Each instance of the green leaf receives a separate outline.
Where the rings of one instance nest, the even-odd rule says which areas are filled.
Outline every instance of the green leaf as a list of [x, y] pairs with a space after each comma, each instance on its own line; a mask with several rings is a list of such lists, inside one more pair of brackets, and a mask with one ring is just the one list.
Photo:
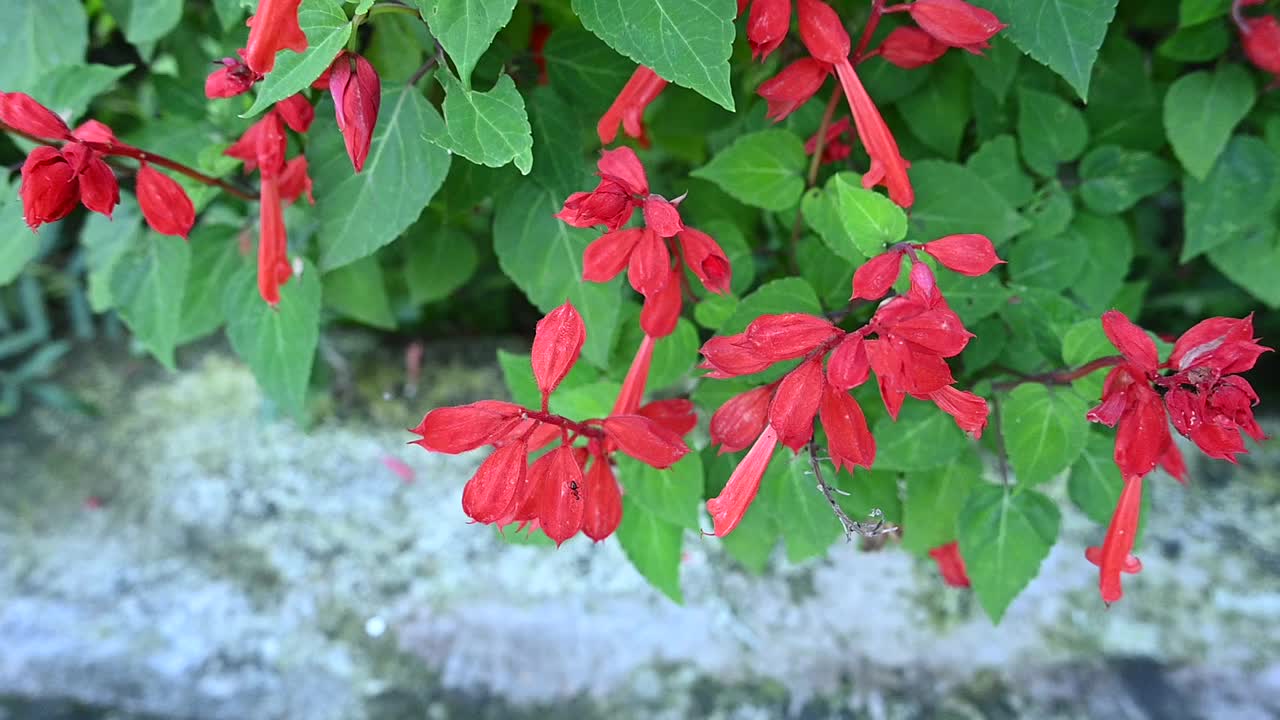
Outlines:
[[323, 301], [325, 306], [346, 317], [371, 326], [388, 330], [395, 330], [396, 322], [388, 296], [381, 266], [375, 256], [368, 256], [326, 273], [322, 277]]
[[946, 464], [969, 448], [969, 441], [950, 416], [937, 409], [933, 404], [909, 400], [902, 408], [897, 422], [886, 415], [875, 423], [873, 431], [877, 447], [875, 466], [876, 470], [892, 470], [910, 472], [930, 469]]
[[354, 173], [329, 102], [321, 104], [307, 154], [315, 187], [321, 269], [330, 270], [368, 255], [394, 240], [415, 221], [446, 178], [451, 156], [445, 151], [421, 140], [428, 126], [441, 123], [439, 116], [415, 88], [384, 87], [381, 113], [371, 150], [362, 173]]
[[1013, 492], [991, 484], [973, 489], [957, 521], [959, 548], [978, 600], [993, 622], [998, 622], [1011, 602], [1038, 573], [1041, 563], [1047, 556], [1059, 533], [1060, 513], [1051, 499], [1035, 491]]
[[[1118, 352], [1105, 335], [1099, 318], [1089, 318], [1073, 324], [1062, 333], [1062, 354], [1065, 364], [1070, 367], [1077, 367], [1099, 358], [1114, 355]], [[1099, 399], [1107, 372], [1100, 370], [1073, 382], [1072, 387], [1084, 398]]]
[[181, 20], [184, 0], [103, 0], [106, 8], [122, 27], [126, 39], [131, 43], [137, 45], [155, 42], [173, 30]]
[[91, 102], [100, 95], [114, 88], [120, 78], [132, 71], [134, 66], [130, 64], [117, 66], [89, 64], [56, 67], [49, 70], [40, 77], [38, 90], [32, 96], [73, 125], [87, 110]]
[[1082, 271], [1076, 278], [1071, 287], [1071, 292], [1095, 314], [1099, 315], [1108, 308], [1122, 286], [1131, 266], [1134, 255], [1134, 242], [1126, 222], [1118, 216], [1100, 216], [1081, 212], [1073, 219], [1072, 224], [1063, 238], [1065, 242], [1075, 242], [1085, 247], [1085, 260]]
[[754, 502], [747, 510], [734, 532], [720, 539], [721, 545], [730, 556], [749, 571], [758, 575], [764, 572], [772, 552], [780, 537], [780, 532], [772, 515], [764, 503]]
[[626, 456], [618, 455], [617, 476], [625, 490], [625, 494], [663, 521], [696, 531], [699, 527], [699, 510], [703, 495], [703, 471], [700, 454], [691, 452], [670, 468], [659, 470]]
[[979, 85], [990, 91], [997, 101], [1003, 102], [1017, 75], [1022, 55], [1021, 51], [1003, 35], [997, 35], [991, 39], [991, 47], [980, 56], [964, 52], [963, 57]]
[[1010, 292], [992, 272], [979, 277], [970, 277], [947, 271], [937, 273], [938, 287], [947, 299], [949, 304], [966, 325], [971, 325], [999, 311], [1009, 300]]
[[1009, 26], [1003, 33], [1026, 53], [1064, 78], [1083, 100], [1087, 100], [1092, 69], [1108, 27], [1114, 16], [1118, 0], [977, 0], [977, 4], [995, 12]]
[[979, 484], [983, 474], [982, 464], [976, 452], [968, 450], [947, 464], [936, 469], [912, 473], [907, 477], [902, 540], [904, 549], [913, 552], [923, 552], [955, 540], [957, 535], [956, 522], [963, 504], [973, 488]]
[[595, 186], [596, 180], [588, 171], [584, 160], [582, 139], [585, 131], [580, 112], [548, 87], [535, 88], [530, 99], [530, 119], [536, 141], [533, 150], [535, 169], [530, 176], [547, 190], [563, 199], [573, 192]]
[[1244, 238], [1270, 222], [1270, 214], [1280, 200], [1280, 156], [1262, 141], [1255, 137], [1239, 136], [1233, 138], [1206, 178], [1201, 181], [1191, 177], [1185, 179], [1183, 192], [1185, 237], [1179, 262], [1184, 263], [1218, 246]]
[[40, 248], [40, 238], [26, 226], [22, 203], [18, 196], [17, 187], [9, 182], [0, 182], [0, 191], [3, 195], [0, 199], [0, 287], [4, 287], [18, 277], [27, 264], [36, 256]]
[[134, 195], [122, 192], [120, 204], [116, 206], [112, 219], [96, 213], [89, 213], [80, 235], [80, 244], [84, 247], [90, 309], [99, 313], [107, 311], [116, 305], [110, 287], [113, 266], [125, 249], [138, 242], [142, 232], [142, 215]]
[[733, 314], [718, 330], [718, 334], [727, 335], [742, 332], [750, 323], [761, 315], [790, 313], [794, 312], [814, 314], [821, 314], [822, 308], [813, 289], [803, 278], [790, 277], [776, 280], [766, 283], [738, 303]]
[[148, 232], [124, 249], [111, 267], [110, 292], [120, 316], [143, 345], [167, 368], [174, 369], [174, 350], [180, 330], [179, 326], [191, 252], [189, 245], [184, 240]]
[[284, 411], [296, 418], [302, 418], [306, 392], [318, 343], [321, 296], [321, 284], [318, 270], [308, 262], [301, 273], [281, 288], [281, 300], [277, 308], [271, 308], [257, 293], [255, 268], [247, 267], [238, 272], [226, 289], [224, 305], [227, 320], [226, 333], [236, 353], [246, 361], [267, 396]]
[[[274, 104], [308, 88], [332, 63], [348, 42], [354, 28], [339, 0], [303, 0], [298, 13], [299, 24], [308, 39], [308, 49], [302, 53], [286, 50], [278, 52], [273, 69], [258, 86], [256, 97], [251, 107], [242, 117], [252, 117], [268, 109]], [[384, 92], [384, 101], [388, 99]]]
[[1095, 70], [1092, 97], [1085, 111], [1093, 143], [1122, 145], [1131, 149], [1158, 150], [1166, 143], [1163, 133], [1151, 131], [1161, 123], [1160, 97], [1148, 71], [1149, 64], [1147, 52], [1118, 32], [1108, 39]]
[[[838, 502], [852, 520], [864, 523], [882, 521], [899, 525], [903, 523], [903, 502], [899, 495], [899, 482], [905, 476], [901, 473], [890, 471], [859, 471], [855, 474], [842, 472], [837, 474], [825, 469], [828, 478], [833, 481], [840, 492], [837, 497]], [[880, 511], [880, 518], [876, 518], [876, 510]]]
[[0, 87], [6, 92], [38, 92], [40, 76], [50, 68], [82, 64], [88, 47], [88, 20], [83, 3], [78, 0], [6, 0], [4, 8], [4, 18], [8, 29], [0, 35]]
[[583, 354], [588, 361], [600, 367], [606, 367], [617, 330], [617, 321], [621, 302], [619, 278], [607, 284], [582, 282], [583, 250], [599, 235], [595, 231], [571, 227], [554, 217], [564, 198], [532, 182], [525, 182], [498, 206], [494, 215], [493, 234], [494, 249], [502, 269], [544, 314], [570, 299], [583, 318], [588, 332]]
[[1179, 9], [1179, 27], [1188, 27], [1209, 21], [1225, 15], [1230, 11], [1232, 0], [1180, 0]]
[[550, 412], [578, 421], [609, 416], [613, 404], [621, 390], [621, 384], [613, 381], [600, 380], [577, 387], [558, 389], [551, 399], [549, 404]]
[[191, 261], [183, 299], [178, 343], [184, 343], [205, 336], [220, 327], [224, 323], [223, 293], [237, 270], [244, 265], [240, 253], [238, 241], [239, 228], [233, 226], [212, 224], [204, 222], [196, 225], [190, 237]]
[[1161, 43], [1157, 49], [1157, 55], [1182, 62], [1206, 62], [1214, 60], [1224, 53], [1231, 41], [1232, 35], [1223, 23], [1212, 23], [1181, 29]]
[[1175, 154], [1192, 177], [1204, 180], [1225, 148], [1235, 128], [1248, 113], [1255, 101], [1256, 91], [1248, 71], [1237, 65], [1223, 65], [1215, 71], [1198, 71], [1179, 78], [1169, 89], [1164, 100], [1164, 125]]
[[[685, 318], [680, 318], [674, 332], [655, 341], [646, 386], [648, 394], [666, 389], [686, 379], [694, 365], [699, 360], [698, 351], [701, 344], [695, 325]], [[622, 381], [644, 336], [644, 332], [638, 321], [639, 312], [637, 308], [623, 324], [611, 367], [615, 378]], [[629, 307], [636, 308], [633, 302]]]
[[802, 141], [794, 133], [780, 129], [770, 129], [740, 136], [728, 147], [716, 154], [708, 164], [693, 171], [692, 175], [714, 182], [733, 197], [746, 204], [772, 211], [782, 211], [794, 206], [804, 191], [805, 182], [803, 174], [808, 163]]
[[[824, 555], [834, 540], [842, 534], [841, 525], [831, 507], [817, 487], [812, 471], [808, 454], [804, 452], [794, 456], [789, 453], [776, 453], [762, 482], [762, 496], [757, 502], [764, 501], [771, 512], [784, 540], [788, 560], [793, 563]], [[824, 463], [825, 478], [835, 478], [834, 467]]]
[[1121, 495], [1124, 480], [1113, 456], [1113, 439], [1101, 433], [1091, 432], [1084, 450], [1072, 466], [1068, 482], [1068, 494], [1073, 503], [1095, 522], [1103, 525], [1108, 524]]
[[1129, 149], [1114, 145], [1107, 145], [1094, 148], [1081, 159], [1079, 170], [1082, 181], [1079, 187], [1081, 198], [1086, 206], [1095, 212], [1103, 214], [1114, 214], [1129, 210], [1140, 200], [1161, 191], [1173, 181], [1173, 170], [1167, 162], [1151, 153]]
[[593, 116], [598, 116], [608, 107], [635, 70], [635, 63], [615, 52], [591, 33], [575, 28], [558, 28], [550, 36], [544, 49], [548, 78], [554, 88], [573, 100], [575, 105]]
[[650, 511], [628, 494], [623, 496], [623, 517], [616, 536], [626, 555], [636, 569], [653, 585], [678, 604], [682, 602], [679, 578], [683, 529], [678, 525], [666, 522]]
[[1016, 141], [1012, 135], [1000, 135], [987, 141], [966, 160], [966, 167], [984, 180], [1002, 196], [1013, 208], [1023, 207], [1031, 201], [1035, 192], [1034, 180], [1021, 168]]
[[442, 72], [438, 76], [446, 92], [443, 107], [445, 126], [428, 127], [424, 137], [445, 149], [461, 155], [475, 163], [497, 168], [513, 162], [522, 174], [529, 174], [533, 164], [533, 147], [532, 132], [523, 99], [510, 76], [502, 74], [491, 90], [483, 92], [464, 88], [450, 73]]
[[1029, 167], [1041, 175], [1048, 177], [1055, 177], [1058, 164], [1072, 161], [1079, 157], [1087, 145], [1088, 137], [1088, 128], [1082, 113], [1059, 96], [1023, 87], [1019, 91], [1018, 135], [1023, 157]]
[[1280, 233], [1274, 224], [1263, 224], [1253, 230], [1209, 250], [1207, 256], [1211, 264], [1230, 280], [1273, 309], [1280, 308], [1280, 284], [1276, 280], [1276, 269], [1280, 267]]
[[219, 20], [221, 27], [224, 32], [242, 23], [245, 17], [247, 9], [240, 0], [214, 0], [213, 4], [215, 12]]
[[435, 0], [431, 8], [424, 6], [422, 14], [433, 34], [440, 42], [456, 66], [464, 88], [470, 89], [472, 72], [479, 59], [489, 47], [497, 33], [509, 23], [517, 0]]
[[1041, 384], [1023, 384], [1011, 391], [1001, 406], [1001, 419], [1006, 450], [1018, 483], [1024, 486], [1030, 486], [1047, 481], [1071, 465], [1082, 450], [1088, 435], [1088, 426], [1085, 416], [1089, 408], [1084, 400], [1070, 389], [1051, 389]]
[[1088, 248], [1078, 237], [1068, 235], [1046, 236], [1038, 234], [1029, 234], [1016, 240], [1008, 257], [1010, 275], [1013, 279], [1031, 286], [1057, 291], [1070, 287], [1081, 274], [1087, 260]]
[[1030, 225], [999, 192], [974, 171], [961, 165], [934, 160], [923, 160], [914, 164], [909, 173], [916, 191], [916, 201], [912, 211], [910, 239], [921, 241], [929, 241], [951, 234], [976, 233], [985, 235], [997, 245], [1027, 229]]
[[[528, 407], [539, 407], [541, 395], [532, 371], [530, 354], [511, 353], [500, 349], [497, 353], [498, 361], [504, 380], [513, 402]], [[576, 363], [561, 383], [551, 402], [564, 391], [573, 390], [597, 383], [599, 379], [599, 371], [585, 363]]]
[[854, 272], [853, 265], [832, 253], [824, 243], [815, 235], [805, 234], [796, 247], [796, 259], [802, 276], [816, 291], [824, 307], [841, 307], [849, 301], [852, 277]]
[[860, 264], [867, 259], [883, 252], [887, 246], [903, 239], [907, 230], [907, 217], [903, 210], [886, 197], [870, 190], [862, 189], [856, 175], [849, 173], [839, 173], [831, 177], [823, 189], [813, 188], [805, 194], [801, 209], [806, 221], [819, 235], [830, 250], [850, 262]]
[[929, 80], [919, 90], [898, 102], [903, 120], [912, 133], [926, 145], [948, 159], [956, 160], [964, 134], [972, 113], [970, 85], [970, 74], [957, 56], [953, 54], [934, 64]]
[[735, 108], [729, 79], [729, 63], [735, 31], [733, 23], [737, 10], [734, 0], [643, 0], [573, 0], [572, 7], [584, 26], [617, 51], [671, 81], [696, 91], [730, 111]]
[[411, 232], [402, 241], [407, 257], [403, 269], [403, 275], [412, 303], [423, 304], [446, 299], [456, 290], [464, 285], [475, 273], [478, 263], [478, 259], [474, 243], [469, 236], [452, 227], [433, 227], [420, 234]]

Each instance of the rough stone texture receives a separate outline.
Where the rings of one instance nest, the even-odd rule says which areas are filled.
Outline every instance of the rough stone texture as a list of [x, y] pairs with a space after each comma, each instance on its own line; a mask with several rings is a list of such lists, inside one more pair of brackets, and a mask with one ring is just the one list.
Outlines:
[[[1266, 718], [1280, 713], [1280, 491], [1275, 450], [1251, 457], [1239, 469], [1196, 462], [1191, 487], [1153, 480], [1142, 575], [1126, 579], [1126, 599], [1108, 610], [1096, 598], [1096, 574], [1081, 555], [1103, 532], [1067, 508], [1063, 539], [998, 628], [989, 623], [970, 594], [943, 588], [933, 568], [893, 548], [875, 553], [837, 545], [824, 561], [793, 568], [778, 556], [763, 577], [743, 573], [712, 540], [689, 534], [682, 578], [687, 605], [677, 606], [647, 587], [613, 541], [595, 546], [576, 540], [558, 550], [505, 544], [493, 531], [464, 523], [458, 496], [478, 458], [433, 456], [404, 444], [406, 433], [384, 430], [411, 423], [398, 401], [372, 401], [373, 422], [332, 420], [305, 431], [265, 416], [253, 380], [239, 364], [213, 353], [191, 370], [128, 390], [95, 365], [82, 372], [85, 387], [100, 388], [111, 417], [92, 421], [41, 411], [0, 434], [0, 719], [45, 718], [337, 719], [534, 717], [719, 718]], [[456, 392], [493, 382], [492, 371], [455, 368], [423, 382]], [[414, 480], [406, 483], [385, 462], [389, 456], [408, 464]]]

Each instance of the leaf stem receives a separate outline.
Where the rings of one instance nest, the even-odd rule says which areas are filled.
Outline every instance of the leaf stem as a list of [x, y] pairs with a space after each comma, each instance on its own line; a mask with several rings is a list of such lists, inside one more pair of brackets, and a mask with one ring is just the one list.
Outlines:
[[385, 14], [402, 14], [419, 15], [419, 11], [415, 8], [398, 2], [382, 2], [373, 6], [367, 14], [370, 18]]

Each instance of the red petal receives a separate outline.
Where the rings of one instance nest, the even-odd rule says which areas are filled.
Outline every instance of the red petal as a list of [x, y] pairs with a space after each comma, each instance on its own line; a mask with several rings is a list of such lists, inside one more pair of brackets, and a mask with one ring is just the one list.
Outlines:
[[766, 427], [747, 454], [732, 473], [724, 488], [718, 496], [707, 501], [707, 509], [713, 520], [715, 534], [720, 537], [726, 536], [736, 528], [757, 494], [760, 482], [778, 441], [777, 435], [772, 427]]
[[649, 195], [649, 187], [644, 167], [633, 149], [626, 147], [621, 147], [613, 150], [607, 150], [602, 153], [601, 159], [597, 162], [597, 167], [601, 176], [619, 183], [631, 194], [645, 196]]
[[438, 408], [429, 412], [418, 426], [410, 431], [423, 437], [415, 443], [431, 451], [452, 454], [466, 452], [500, 439], [522, 414], [523, 410], [520, 406], [505, 402], [488, 400], [460, 406]]
[[751, 8], [746, 30], [754, 59], [764, 61], [785, 39], [791, 26], [791, 0], [757, 0]]
[[690, 400], [677, 398], [653, 401], [638, 408], [636, 414], [647, 418], [670, 431], [678, 436], [682, 437], [692, 431], [697, 426], [697, 416], [694, 404]]
[[287, 162], [280, 176], [279, 184], [281, 198], [291, 203], [296, 202], [299, 197], [305, 193], [310, 204], [314, 205], [313, 184], [308, 172], [308, 164], [305, 155], [300, 155]]
[[720, 294], [729, 292], [731, 280], [731, 267], [728, 259], [721, 248], [710, 235], [686, 226], [677, 236], [685, 263], [708, 291]]
[[980, 438], [988, 422], [989, 410], [987, 402], [983, 398], [972, 393], [958, 390], [950, 385], [930, 394], [930, 398], [941, 409], [953, 417], [958, 427], [971, 434], [976, 438]]
[[98, 143], [106, 145], [117, 145], [121, 144], [107, 125], [96, 120], [87, 120], [75, 129], [72, 134], [77, 140], [90, 143]]
[[774, 385], [758, 387], [735, 396], [729, 400], [714, 413], [710, 422], [709, 432], [712, 444], [720, 444], [719, 454], [735, 452], [745, 449], [757, 438], [767, 425], [770, 400], [774, 391]]
[[963, 559], [959, 552], [958, 543], [954, 541], [944, 545], [930, 550], [929, 555], [935, 562], [947, 586], [966, 588], [971, 586]]
[[775, 393], [769, 409], [769, 424], [777, 431], [780, 443], [797, 452], [813, 438], [813, 420], [818, 411], [822, 397], [824, 383], [821, 357], [816, 357], [802, 363], [783, 378]]
[[633, 228], [606, 233], [589, 245], [583, 253], [583, 279], [589, 282], [603, 283], [612, 280], [627, 266], [634, 248], [644, 235], [644, 229]]
[[0, 123], [19, 131], [40, 138], [52, 140], [67, 140], [71, 138], [70, 130], [62, 118], [27, 94], [21, 93], [0, 93]]
[[779, 122], [784, 119], [809, 100], [821, 87], [831, 70], [828, 64], [809, 58], [804, 58], [791, 64], [774, 77], [761, 84], [757, 91], [759, 95], [767, 101], [768, 107], [766, 118]]
[[670, 257], [665, 241], [649, 227], [640, 231], [640, 238], [631, 253], [628, 274], [628, 280], [636, 291], [647, 297], [654, 295], [663, 289], [672, 275]]
[[1142, 477], [1127, 477], [1122, 493], [1110, 523], [1102, 549], [1090, 548], [1085, 555], [1089, 560], [1099, 565], [1099, 584], [1102, 600], [1109, 604], [1122, 598], [1121, 572], [1134, 573], [1141, 569], [1141, 565], [1131, 554], [1137, 531], [1141, 508]]
[[114, 207], [118, 204], [120, 199], [118, 182], [112, 170], [97, 152], [84, 145], [69, 142], [63, 149], [63, 155], [77, 172], [81, 201], [87, 209], [111, 217]]
[[1107, 337], [1128, 361], [1147, 373], [1153, 373], [1159, 364], [1158, 354], [1154, 343], [1145, 331], [1131, 321], [1122, 313], [1116, 310], [1110, 310], [1102, 315], [1102, 326]]
[[990, 38], [1006, 27], [996, 15], [984, 9], [976, 7], [963, 0], [917, 0], [908, 6], [911, 16], [922, 29], [947, 45], [969, 49], [985, 47]]
[[663, 238], [675, 237], [684, 227], [677, 208], [670, 202], [660, 197], [652, 195], [645, 199], [643, 207], [644, 220], [647, 228]]
[[847, 468], [852, 472], [855, 466], [870, 468], [874, 461], [876, 448], [874, 439], [867, 425], [864, 414], [855, 399], [846, 392], [827, 386], [822, 396], [820, 418], [827, 435], [829, 452], [836, 469]]
[[1148, 387], [1135, 385], [1130, 392], [1130, 404], [1121, 417], [1117, 428], [1114, 458], [1124, 477], [1142, 477], [1154, 469], [1172, 441], [1164, 404], [1160, 396]]
[[474, 521], [487, 524], [499, 520], [511, 503], [517, 491], [524, 483], [527, 470], [527, 448], [524, 443], [517, 442], [497, 449], [485, 460], [464, 489], [462, 499], [463, 511]]
[[53, 147], [41, 146], [32, 150], [24, 162], [21, 172], [20, 196], [23, 203], [26, 223], [33, 230], [43, 223], [55, 222], [69, 215], [77, 206], [80, 200], [78, 179], [75, 171], [60, 152]]
[[914, 201], [914, 191], [909, 179], [907, 169], [909, 165], [902, 156], [895, 139], [851, 64], [846, 60], [836, 64], [835, 68], [853, 115], [857, 132], [871, 160], [871, 168], [863, 177], [862, 183], [865, 189], [880, 184], [886, 185], [891, 199], [903, 208], [910, 208]]
[[939, 261], [942, 265], [955, 272], [974, 277], [984, 275], [997, 265], [1006, 262], [998, 257], [990, 240], [983, 235], [969, 234], [948, 236], [923, 244], [922, 249]]
[[1272, 350], [1256, 343], [1253, 336], [1252, 315], [1242, 319], [1220, 317], [1210, 318], [1199, 323], [1179, 337], [1167, 364], [1179, 370], [1186, 370], [1201, 365], [1218, 369], [1223, 375], [1236, 374], [1251, 369], [1260, 355]]
[[308, 100], [301, 94], [296, 94], [277, 103], [274, 108], [280, 115], [289, 128], [298, 133], [302, 134], [308, 131], [314, 119], [315, 113], [314, 108]]
[[335, 61], [330, 79], [330, 90], [334, 99], [337, 122], [344, 139], [347, 151], [356, 172], [361, 172], [370, 151], [380, 109], [381, 97], [381, 85], [379, 77], [371, 64], [363, 56], [343, 54]]
[[195, 220], [194, 206], [183, 188], [173, 179], [155, 170], [149, 165], [144, 163], [139, 169], [136, 178], [136, 195], [144, 217], [149, 224], [157, 233], [187, 238]]
[[847, 390], [862, 385], [867, 379], [870, 372], [870, 366], [864, 343], [864, 336], [850, 332], [831, 354], [828, 360], [827, 371], [828, 382], [838, 389]]
[[965, 329], [959, 317], [952, 311], [944, 307], [939, 307], [902, 320], [886, 328], [894, 337], [903, 339], [942, 357], [952, 357], [960, 353], [973, 335]]
[[881, 298], [890, 290], [900, 274], [903, 251], [894, 250], [872, 258], [858, 268], [853, 277], [853, 298], [868, 300], [876, 300]]
[[786, 314], [761, 316], [752, 322], [745, 331], [746, 341], [759, 349], [760, 354], [771, 362], [801, 357], [807, 354], [842, 331], [826, 319], [802, 313], [788, 313]]
[[623, 514], [621, 493], [618, 484], [608, 460], [603, 457], [596, 457], [586, 475], [583, 505], [582, 532], [596, 542], [602, 541], [614, 533], [620, 524]]
[[1188, 483], [1189, 477], [1188, 470], [1182, 454], [1176, 443], [1171, 441], [1166, 451], [1161, 457], [1159, 463], [1162, 468], [1179, 482], [1185, 485]]
[[668, 336], [675, 330], [681, 313], [683, 296], [681, 282], [681, 272], [673, 267], [669, 272], [668, 280], [661, 290], [647, 297], [642, 308], [640, 319], [641, 327], [647, 335], [656, 339]]
[[577, 461], [572, 447], [563, 445], [549, 453], [553, 457], [538, 492], [538, 518], [542, 529], [558, 546], [578, 532], [582, 527], [584, 511], [583, 492], [585, 488], [585, 478]]
[[851, 42], [848, 34], [835, 10], [821, 0], [799, 0], [798, 6], [800, 35], [811, 56], [821, 61], [833, 64], [846, 60], [851, 52]]
[[890, 417], [896, 420], [905, 398], [906, 391], [904, 387], [903, 363], [891, 342], [884, 340], [868, 340], [864, 344], [870, 365], [875, 372], [882, 400]]
[[880, 45], [880, 55], [887, 61], [896, 66], [906, 69], [914, 69], [933, 63], [945, 53], [949, 47], [918, 28], [903, 26], [894, 29]]
[[670, 467], [690, 451], [679, 435], [646, 417], [638, 415], [613, 415], [601, 422], [607, 436], [626, 454], [653, 467], [660, 469]]
[[246, 63], [255, 72], [262, 75], [269, 73], [274, 67], [276, 53], [285, 48], [301, 54], [307, 50], [308, 41], [299, 24], [298, 13], [301, 0], [259, 0], [257, 11], [247, 23], [251, 28], [245, 52]]
[[578, 359], [585, 341], [586, 331], [582, 318], [570, 302], [566, 303], [547, 314], [537, 325], [531, 355], [531, 364], [540, 391], [545, 401], [566, 376]]
[[717, 336], [706, 342], [700, 351], [710, 366], [716, 370], [718, 375], [725, 378], [757, 373], [769, 367], [772, 363], [760, 349], [747, 341], [744, 334], [730, 336]]

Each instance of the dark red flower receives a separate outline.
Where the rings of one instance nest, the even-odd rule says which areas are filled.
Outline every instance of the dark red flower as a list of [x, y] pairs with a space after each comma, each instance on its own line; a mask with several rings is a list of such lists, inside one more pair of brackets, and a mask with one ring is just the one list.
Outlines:
[[192, 202], [183, 188], [174, 180], [168, 176], [155, 170], [148, 164], [144, 162], [138, 170], [135, 187], [137, 198], [145, 220], [152, 229], [161, 234], [181, 237], [187, 239], [195, 220], [195, 211]]
[[544, 50], [553, 28], [548, 24], [539, 22], [534, 24], [530, 32], [530, 52], [534, 63], [538, 70], [538, 84], [545, 85], [549, 83], [547, 63]]
[[944, 545], [931, 549], [928, 554], [935, 562], [944, 581], [949, 587], [967, 588], [971, 586], [963, 558], [960, 554], [957, 542], [953, 541]]
[[249, 68], [257, 74], [265, 75], [273, 69], [277, 52], [286, 48], [300, 54], [307, 50], [308, 41], [299, 24], [298, 13], [301, 0], [259, 0], [257, 11], [247, 22], [250, 31], [244, 57]]
[[597, 125], [597, 132], [601, 142], [606, 145], [613, 143], [617, 136], [619, 125], [629, 137], [636, 139], [642, 147], [649, 147], [649, 142], [643, 120], [643, 116], [647, 106], [655, 100], [665, 87], [668, 82], [647, 67], [639, 66], [617, 96], [613, 103], [600, 119]]
[[371, 148], [378, 118], [381, 100], [381, 81], [373, 67], [363, 56], [344, 52], [338, 56], [331, 67], [329, 88], [334, 101], [336, 120], [355, 171], [361, 172]]
[[760, 85], [757, 92], [768, 104], [767, 118], [777, 122], [781, 121], [807, 102], [821, 87], [831, 70], [830, 65], [811, 58], [803, 58], [792, 63], [772, 78]]
[[1126, 477], [1123, 490], [1107, 531], [1102, 547], [1091, 547], [1086, 550], [1086, 558], [1099, 567], [1099, 586], [1102, 600], [1108, 604], [1118, 601], [1123, 595], [1121, 573], [1136, 574], [1143, 568], [1140, 560], [1131, 554], [1137, 532], [1140, 516], [1143, 477], [1139, 476]]
[[990, 45], [988, 40], [1007, 26], [994, 14], [984, 9], [976, 7], [963, 0], [916, 0], [905, 8], [921, 28], [942, 43], [978, 54]]
[[947, 51], [948, 45], [939, 41], [927, 32], [914, 27], [904, 26], [896, 28], [884, 39], [879, 48], [881, 57], [890, 63], [904, 69], [915, 69], [933, 63]]
[[786, 37], [791, 23], [791, 0], [757, 0], [751, 8], [747, 24], [747, 36], [752, 49], [753, 58], [763, 62], [769, 55], [778, 48]]
[[637, 204], [634, 198], [621, 184], [609, 179], [603, 179], [592, 192], [575, 192], [566, 200], [562, 209], [555, 217], [574, 227], [587, 228], [602, 224], [612, 231], [618, 230], [629, 221]]

